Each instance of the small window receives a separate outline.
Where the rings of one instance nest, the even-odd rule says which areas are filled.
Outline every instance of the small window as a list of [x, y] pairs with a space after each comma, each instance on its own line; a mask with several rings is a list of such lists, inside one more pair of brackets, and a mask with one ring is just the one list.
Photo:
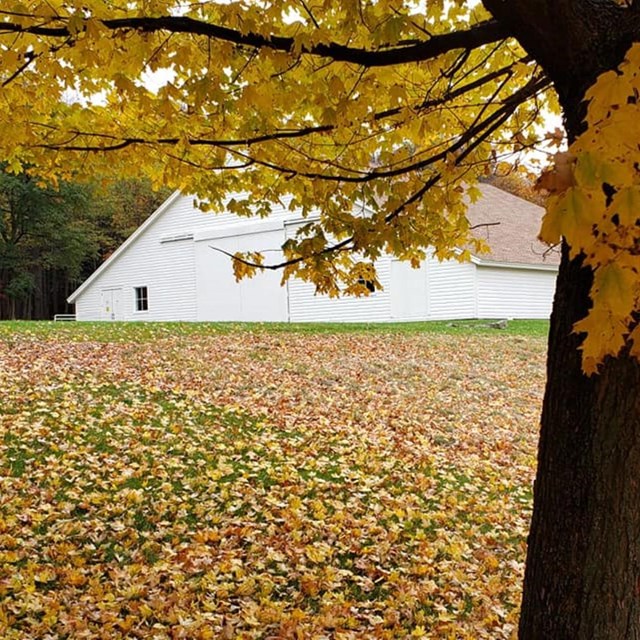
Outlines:
[[141, 287], [135, 287], [135, 307], [136, 311], [148, 311], [148, 288], [145, 286]]

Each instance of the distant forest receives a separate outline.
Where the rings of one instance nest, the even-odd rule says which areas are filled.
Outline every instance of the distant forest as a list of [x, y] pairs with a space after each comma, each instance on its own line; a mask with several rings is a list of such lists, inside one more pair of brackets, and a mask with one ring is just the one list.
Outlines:
[[0, 319], [52, 319], [55, 313], [73, 313], [73, 307], [66, 303], [67, 296], [107, 258], [169, 195], [169, 190], [154, 191], [149, 182], [142, 180], [121, 180], [104, 186], [97, 180], [91, 184], [69, 182], [47, 183], [29, 173], [11, 174], [0, 163]]

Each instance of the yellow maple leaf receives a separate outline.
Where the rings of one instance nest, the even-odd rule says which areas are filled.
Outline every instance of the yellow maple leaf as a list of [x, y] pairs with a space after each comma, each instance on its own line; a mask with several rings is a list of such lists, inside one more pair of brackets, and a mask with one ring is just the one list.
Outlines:
[[629, 268], [625, 268], [616, 263], [612, 262], [597, 269], [594, 276], [593, 293], [594, 306], [610, 310], [615, 316], [622, 317], [629, 316], [634, 308], [638, 285], [638, 274]]
[[590, 122], [596, 122], [605, 119], [610, 112], [612, 108], [627, 104], [629, 98], [634, 96], [634, 88], [627, 75], [614, 70], [603, 73], [597, 81], [585, 94], [585, 98], [590, 101], [588, 109], [588, 118]]
[[636, 226], [636, 221], [640, 219], [640, 186], [635, 185], [620, 189], [614, 196], [608, 210], [617, 215], [621, 224], [629, 226]]

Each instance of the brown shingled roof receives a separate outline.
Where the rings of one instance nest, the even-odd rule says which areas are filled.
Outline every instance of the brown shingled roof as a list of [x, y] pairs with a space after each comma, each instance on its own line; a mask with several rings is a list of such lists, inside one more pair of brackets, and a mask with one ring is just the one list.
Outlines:
[[473, 231], [476, 237], [485, 240], [491, 249], [490, 253], [476, 255], [482, 263], [500, 262], [505, 263], [545, 265], [553, 266], [558, 264], [560, 259], [559, 251], [548, 247], [537, 239], [544, 210], [539, 206], [488, 184], [479, 185], [482, 196], [477, 202], [470, 205], [467, 213], [471, 226], [478, 227]]

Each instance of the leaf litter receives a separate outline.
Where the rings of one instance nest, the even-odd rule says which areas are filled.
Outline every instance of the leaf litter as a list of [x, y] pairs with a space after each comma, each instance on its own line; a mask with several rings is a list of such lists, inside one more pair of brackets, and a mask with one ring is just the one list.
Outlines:
[[8, 640], [30, 638], [183, 638], [192, 639], [511, 638], [516, 630], [544, 370], [544, 341], [534, 337], [334, 334], [309, 335], [238, 332], [216, 335], [174, 335], [137, 342], [135, 326], [128, 341], [104, 343], [42, 337], [0, 340], [0, 637]]

